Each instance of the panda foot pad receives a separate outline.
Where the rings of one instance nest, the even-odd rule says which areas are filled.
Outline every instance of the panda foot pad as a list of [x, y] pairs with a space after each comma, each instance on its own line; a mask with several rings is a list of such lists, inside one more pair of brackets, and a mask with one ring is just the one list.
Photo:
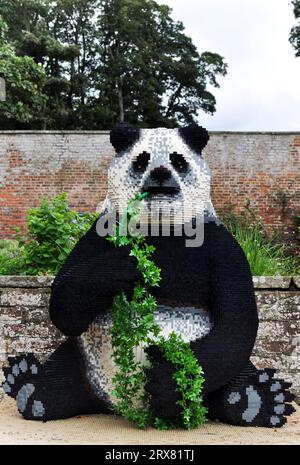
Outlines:
[[6, 380], [2, 386], [4, 392], [16, 400], [18, 410], [26, 419], [43, 420], [45, 419], [45, 407], [43, 403], [39, 398], [38, 392], [42, 390], [38, 387], [38, 380], [40, 379], [43, 372], [43, 368], [39, 361], [35, 358], [33, 354], [28, 354], [15, 357], [8, 358], [9, 363], [9, 367], [4, 367], [4, 373]]
[[264, 370], [258, 370], [256, 374], [249, 377], [241, 383], [233, 383], [222, 389], [215, 397], [211, 399], [212, 414], [211, 418], [219, 420], [233, 425], [269, 427], [274, 428], [283, 426], [287, 421], [286, 417], [296, 411], [290, 403], [294, 400], [295, 396], [288, 390], [291, 385], [283, 380], [274, 378], [275, 370], [266, 369]]

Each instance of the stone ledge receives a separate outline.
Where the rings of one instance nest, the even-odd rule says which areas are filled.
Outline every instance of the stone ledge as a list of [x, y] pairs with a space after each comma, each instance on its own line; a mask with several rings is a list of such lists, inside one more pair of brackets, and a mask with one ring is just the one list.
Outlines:
[[[53, 281], [54, 277], [52, 276], [0, 276], [0, 287], [10, 287], [17, 288], [15, 287], [33, 288], [50, 287]], [[253, 279], [254, 289], [289, 289], [292, 282], [298, 288], [300, 289], [300, 276], [294, 276], [296, 277], [288, 276], [254, 276]]]
[[297, 276], [293, 277], [293, 282], [298, 289], [300, 289], [300, 276]]
[[289, 289], [291, 284], [292, 278], [292, 276], [254, 276], [253, 278], [253, 282], [255, 289]]
[[[33, 351], [42, 362], [57, 348], [63, 337], [50, 321], [48, 307], [53, 276], [0, 276], [0, 385], [2, 380], [1, 365], [6, 362], [7, 356]], [[260, 368], [273, 367], [277, 368], [284, 378], [293, 382], [293, 391], [300, 398], [300, 289], [296, 287], [296, 283], [300, 284], [300, 276], [294, 277], [254, 277], [253, 281], [256, 288], [255, 294], [257, 303], [260, 323], [259, 331], [253, 356], [253, 360]]]
[[[109, 135], [111, 130], [0, 130], [0, 135], [8, 135], [31, 134], [36, 134], [41, 135], [46, 134], [61, 134], [59, 135], [70, 134], [105, 134]], [[248, 135], [277, 135], [296, 136], [300, 135], [300, 131], [237, 131], [233, 131], [211, 130], [207, 132], [211, 135]]]
[[10, 276], [0, 276], [0, 287], [27, 288], [35, 288], [50, 287], [53, 281], [54, 277], [52, 276]]
[[73, 135], [71, 134], [78, 135], [83, 134], [94, 135], [92, 134], [100, 135], [104, 134], [105, 135], [109, 135], [111, 131], [107, 130], [0, 130], [0, 135], [23, 135], [21, 134], [29, 135], [53, 135], [58, 134], [63, 136], [66, 135]]

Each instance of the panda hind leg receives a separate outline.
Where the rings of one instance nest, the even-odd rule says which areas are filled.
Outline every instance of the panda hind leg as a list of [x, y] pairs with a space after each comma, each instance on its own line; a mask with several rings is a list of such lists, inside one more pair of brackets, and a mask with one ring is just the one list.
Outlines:
[[291, 384], [286, 382], [282, 379], [273, 378], [276, 370], [271, 369], [259, 370], [250, 362], [247, 365], [235, 379], [217, 391], [209, 394], [205, 397], [204, 402], [208, 409], [208, 415], [210, 419], [216, 420], [233, 425], [246, 426], [277, 427], [283, 426], [288, 421], [286, 417], [292, 414], [295, 410], [291, 403], [295, 397], [289, 390]]
[[70, 338], [59, 346], [43, 365], [31, 353], [9, 358], [9, 366], [4, 368], [5, 381], [2, 387], [4, 392], [15, 399], [19, 411], [25, 419], [44, 421], [62, 419], [82, 414], [103, 413], [111, 413], [106, 403], [98, 399], [91, 391], [86, 378], [82, 357], [74, 339]]

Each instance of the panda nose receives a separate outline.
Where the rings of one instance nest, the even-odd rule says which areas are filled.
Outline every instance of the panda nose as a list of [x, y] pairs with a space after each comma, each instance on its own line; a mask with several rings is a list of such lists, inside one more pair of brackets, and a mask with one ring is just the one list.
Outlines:
[[171, 173], [166, 167], [161, 166], [156, 168], [150, 173], [150, 178], [155, 181], [159, 183], [161, 185], [166, 181], [170, 179], [172, 174]]

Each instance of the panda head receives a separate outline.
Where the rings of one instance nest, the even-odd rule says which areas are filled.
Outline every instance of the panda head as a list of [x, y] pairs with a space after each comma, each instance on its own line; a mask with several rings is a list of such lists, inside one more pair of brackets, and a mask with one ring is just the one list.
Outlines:
[[108, 199], [112, 208], [122, 215], [126, 210], [129, 200], [133, 198], [139, 193], [148, 192], [148, 197], [143, 202], [143, 211], [147, 216], [151, 215], [151, 221], [155, 218], [181, 224], [203, 213], [214, 215], [214, 211], [210, 199], [210, 172], [206, 163], [202, 156], [202, 152], [209, 139], [208, 131], [200, 126], [194, 124], [184, 128], [174, 129], [159, 128], [153, 129], [139, 129], [129, 124], [119, 124], [112, 129], [110, 136], [111, 143], [116, 150], [116, 154], [108, 174]]

